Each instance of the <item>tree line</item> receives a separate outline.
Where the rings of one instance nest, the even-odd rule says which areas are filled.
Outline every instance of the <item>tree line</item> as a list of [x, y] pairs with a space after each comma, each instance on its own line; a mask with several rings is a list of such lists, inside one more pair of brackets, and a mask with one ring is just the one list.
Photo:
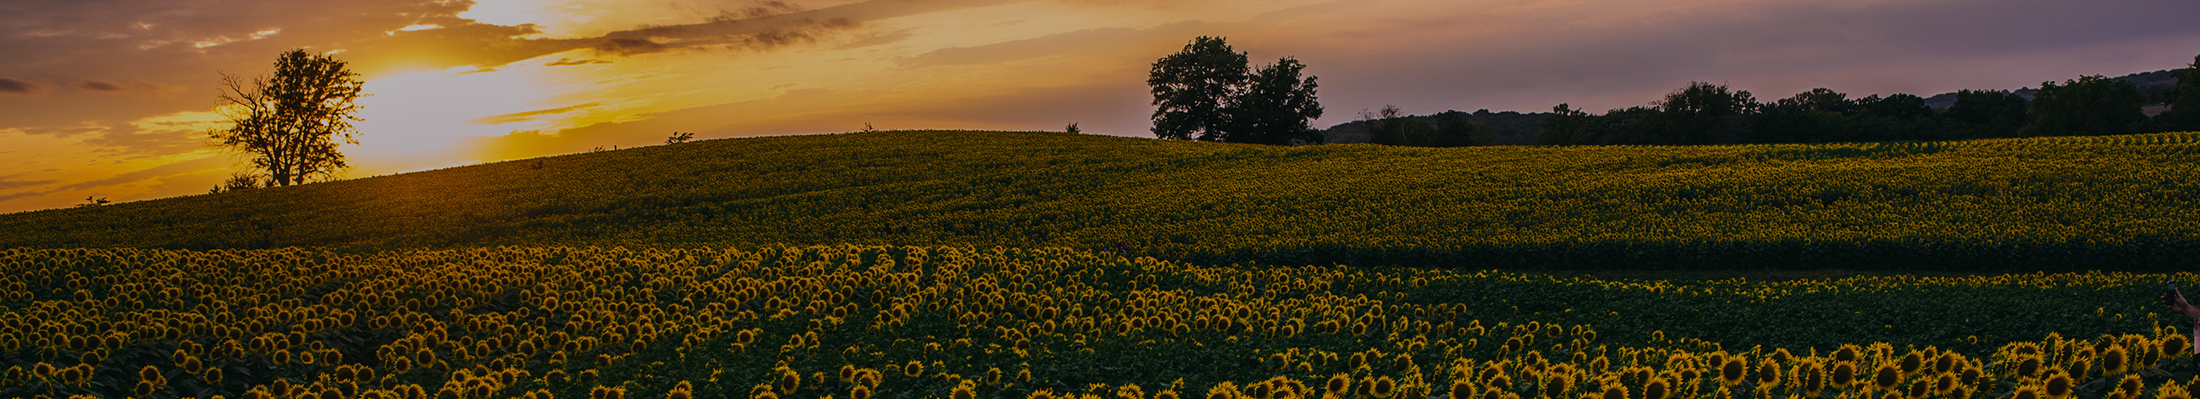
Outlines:
[[2029, 100], [2014, 92], [1993, 90], [1957, 91], [1954, 105], [1936, 111], [1920, 96], [1905, 94], [1856, 98], [1834, 90], [1819, 88], [1761, 103], [1749, 91], [1696, 81], [1648, 105], [1615, 110], [1596, 116], [1561, 103], [1542, 122], [1538, 145], [1598, 145], [1615, 144], [1664, 145], [1956, 140], [1980, 138], [2105, 135], [2200, 130], [2200, 56], [2190, 68], [2182, 70], [2170, 110], [2150, 118], [2142, 110], [2150, 101], [2134, 83], [2091, 74], [2059, 83], [2045, 81]]
[[[1953, 104], [1938, 110], [1925, 98], [1909, 94], [1854, 96], [1822, 87], [1762, 102], [1753, 93], [1719, 84], [1693, 82], [1649, 104], [1593, 114], [1561, 103], [1549, 113], [1469, 113], [1453, 111], [1424, 116], [1401, 115], [1395, 106], [1360, 113], [1358, 120], [1323, 131], [1311, 128], [1308, 121], [1323, 115], [1315, 93], [1315, 76], [1300, 77], [1307, 66], [1288, 56], [1255, 71], [1247, 65], [1248, 54], [1234, 51], [1223, 38], [1200, 36], [1177, 53], [1158, 59], [1147, 79], [1154, 97], [1153, 132], [1158, 138], [1281, 145], [1318, 144], [1342, 135], [1378, 144], [1435, 147], [1520, 144], [1561, 145], [1679, 145], [1951, 140], [1989, 138], [2124, 134], [2169, 131], [2200, 131], [2200, 56], [2188, 67], [2160, 76], [2143, 76], [2150, 81], [2176, 80], [2174, 88], [2151, 85], [2143, 89], [2129, 80], [2090, 75], [2059, 82], [2047, 81], [2030, 94], [2001, 90], [1964, 90], [1954, 93]], [[2169, 110], [2148, 118], [2143, 106], [2167, 101]]]

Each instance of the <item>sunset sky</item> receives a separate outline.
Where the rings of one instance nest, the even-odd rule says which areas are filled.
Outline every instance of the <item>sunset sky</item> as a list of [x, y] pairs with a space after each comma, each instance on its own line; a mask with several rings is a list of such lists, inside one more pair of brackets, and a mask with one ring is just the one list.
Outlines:
[[1150, 64], [1200, 35], [1224, 36], [1259, 65], [1294, 55], [1319, 79], [1324, 127], [1348, 121], [1360, 110], [1394, 104], [1411, 114], [1482, 109], [1542, 112], [1563, 101], [1593, 111], [1644, 104], [1693, 80], [1723, 83], [1771, 99], [1822, 86], [1859, 96], [1900, 92], [1927, 95], [1967, 88], [2011, 89], [2088, 74], [2116, 75], [2181, 67], [2200, 53], [2200, 2], [2188, 0], [1903, 0], [1899, 1], [1587, 0], [1535, 1], [1413, 0], [724, 0], [350, 0], [12, 0], [0, 3], [0, 213], [66, 207], [93, 195], [122, 202], [201, 193], [246, 165], [242, 157], [208, 145], [220, 74], [265, 75], [279, 53], [297, 47], [347, 60], [366, 80], [359, 145], [341, 147], [355, 167], [342, 176], [350, 178], [662, 142], [673, 131], [695, 132], [699, 139], [854, 131], [864, 128], [1057, 130], [1075, 121], [1088, 133], [1149, 137], [1150, 96], [1144, 83]]

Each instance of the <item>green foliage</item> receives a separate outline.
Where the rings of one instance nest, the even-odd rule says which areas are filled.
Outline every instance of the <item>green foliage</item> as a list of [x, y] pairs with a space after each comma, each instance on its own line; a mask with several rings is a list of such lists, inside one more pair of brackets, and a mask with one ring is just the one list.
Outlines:
[[1152, 130], [1158, 138], [1182, 140], [1223, 141], [1226, 137], [1230, 121], [1227, 109], [1242, 90], [1248, 79], [1247, 54], [1236, 52], [1220, 37], [1200, 36], [1181, 51], [1162, 58], [1153, 64], [1148, 81], [1157, 108], [1152, 117], [1154, 124]]
[[2200, 55], [2196, 55], [2192, 64], [2178, 72], [2178, 82], [2175, 92], [2175, 96], [2171, 101], [2171, 109], [2158, 117], [2162, 128], [2167, 131], [2200, 131]]
[[1246, 92], [1236, 100], [1231, 109], [1231, 118], [1235, 126], [1227, 141], [1233, 142], [1278, 145], [1289, 145], [1295, 141], [1314, 144], [1322, 143], [1322, 136], [1309, 124], [1309, 120], [1320, 118], [1324, 111], [1316, 99], [1317, 79], [1311, 76], [1300, 78], [1305, 65], [1293, 58], [1285, 57], [1275, 64], [1264, 67], [1250, 77]]
[[2029, 108], [2028, 100], [2016, 94], [2005, 91], [1980, 91], [1962, 90], [1957, 93], [1957, 102], [1942, 113], [1944, 117], [1968, 130], [1967, 137], [2018, 137], [2017, 132], [2030, 120], [2026, 113]]
[[[1610, 388], [1642, 386], [1653, 373], [1689, 398], [1713, 398], [1718, 359], [1785, 367], [1835, 364], [1839, 350], [1861, 351], [1854, 364], [1868, 370], [1914, 356], [1940, 366], [1901, 376], [1906, 384], [1977, 368], [1978, 375], [1957, 381], [1979, 398], [2002, 397], [2038, 377], [2015, 375], [2014, 365], [2033, 355], [2080, 378], [2086, 397], [2099, 397], [2126, 374], [2160, 385], [2170, 370], [2189, 378], [2179, 320], [2149, 301], [2164, 280], [2195, 281], [2195, 274], [2074, 273], [1952, 277], [1885, 276], [1779, 281], [1623, 280], [1421, 268], [1191, 264], [1064, 249], [844, 245], [645, 249], [551, 246], [343, 253], [308, 249], [196, 251], [125, 249], [0, 250], [0, 367], [0, 397], [261, 397], [276, 392], [352, 397], [591, 397], [614, 388], [626, 397], [820, 397], [862, 390], [877, 398], [948, 397], [959, 388], [980, 397], [1028, 397], [1038, 391], [1077, 393], [1096, 388], [1197, 395], [1227, 386], [1246, 399], [1283, 389], [1316, 394], [1330, 378], [1394, 382], [1407, 399], [1440, 395], [1462, 380], [1478, 392], [1575, 398]], [[1773, 398], [1801, 394], [1794, 384], [1742, 382], [1732, 390]], [[1832, 388], [1813, 398], [1861, 396], [1864, 387]], [[2111, 370], [2102, 359], [2120, 350], [2126, 367]], [[1467, 375], [1506, 374], [1511, 384]]]
[[1310, 76], [1300, 78], [1306, 65], [1289, 56], [1249, 74], [1245, 53], [1233, 52], [1223, 38], [1202, 36], [1186, 46], [1184, 50], [1155, 61], [1148, 80], [1157, 108], [1153, 116], [1155, 135], [1164, 139], [1216, 141], [1278, 145], [1322, 142], [1322, 137], [1307, 121], [1321, 117], [1323, 110], [1316, 100], [1317, 78]]
[[2018, 131], [2018, 135], [2030, 137], [2084, 135], [2105, 135], [2124, 134], [2138, 131], [2146, 118], [2140, 109], [2145, 100], [2132, 83], [2105, 78], [2098, 74], [2065, 81], [2061, 86], [2051, 81], [2045, 82], [2033, 98], [2029, 112], [2033, 121]]

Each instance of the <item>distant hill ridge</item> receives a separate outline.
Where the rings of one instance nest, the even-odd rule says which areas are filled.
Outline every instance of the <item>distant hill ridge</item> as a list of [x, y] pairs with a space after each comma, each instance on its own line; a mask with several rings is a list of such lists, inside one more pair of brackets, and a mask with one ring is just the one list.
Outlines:
[[1368, 145], [1263, 146], [1040, 132], [892, 131], [714, 140], [539, 158], [314, 184], [0, 215], [0, 247], [136, 247], [202, 249], [307, 246], [362, 251], [512, 245], [667, 247], [840, 244], [1068, 247], [1205, 263], [1397, 265], [1547, 269], [1618, 268], [1889, 269], [2122, 269], [2185, 266], [2200, 256], [2200, 184], [2200, 133], [1820, 145], [1505, 147], [1423, 148]]

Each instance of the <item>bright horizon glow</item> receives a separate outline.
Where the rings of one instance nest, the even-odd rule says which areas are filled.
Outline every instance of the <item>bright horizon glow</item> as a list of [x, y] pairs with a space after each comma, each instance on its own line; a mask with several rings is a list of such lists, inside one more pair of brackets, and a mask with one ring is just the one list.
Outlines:
[[196, 194], [245, 167], [242, 159], [205, 143], [219, 74], [261, 75], [280, 52], [296, 48], [338, 56], [364, 75], [359, 145], [341, 146], [358, 177], [659, 143], [672, 131], [695, 132], [697, 139], [846, 132], [864, 128], [1056, 130], [1073, 121], [1090, 133], [1147, 138], [1152, 105], [1144, 80], [1151, 63], [1200, 35], [1223, 36], [1257, 66], [1295, 56], [1320, 80], [1321, 128], [1351, 120], [1356, 111], [1396, 104], [1410, 114], [1482, 109], [1544, 112], [1560, 102], [1593, 112], [1647, 103], [1690, 81], [1717, 82], [1773, 99], [1820, 86], [1851, 94], [1934, 94], [1962, 89], [2012, 89], [2089, 74], [2115, 75], [2181, 67], [2200, 51], [2200, 28], [2178, 16], [2200, 14], [2200, 2], [2139, 0], [2105, 6], [2041, 0], [1828, 3], [1798, 0], [1687, 0], [1653, 3], [1613, 0], [926, 0], [673, 0], [648, 4], [614, 0], [366, 0], [334, 4], [252, 0], [213, 12], [191, 3], [133, 0], [98, 3], [33, 0], [38, 5], [1, 17], [0, 51], [28, 56], [0, 58], [0, 130], [0, 212], [67, 207], [91, 195], [124, 201]]

